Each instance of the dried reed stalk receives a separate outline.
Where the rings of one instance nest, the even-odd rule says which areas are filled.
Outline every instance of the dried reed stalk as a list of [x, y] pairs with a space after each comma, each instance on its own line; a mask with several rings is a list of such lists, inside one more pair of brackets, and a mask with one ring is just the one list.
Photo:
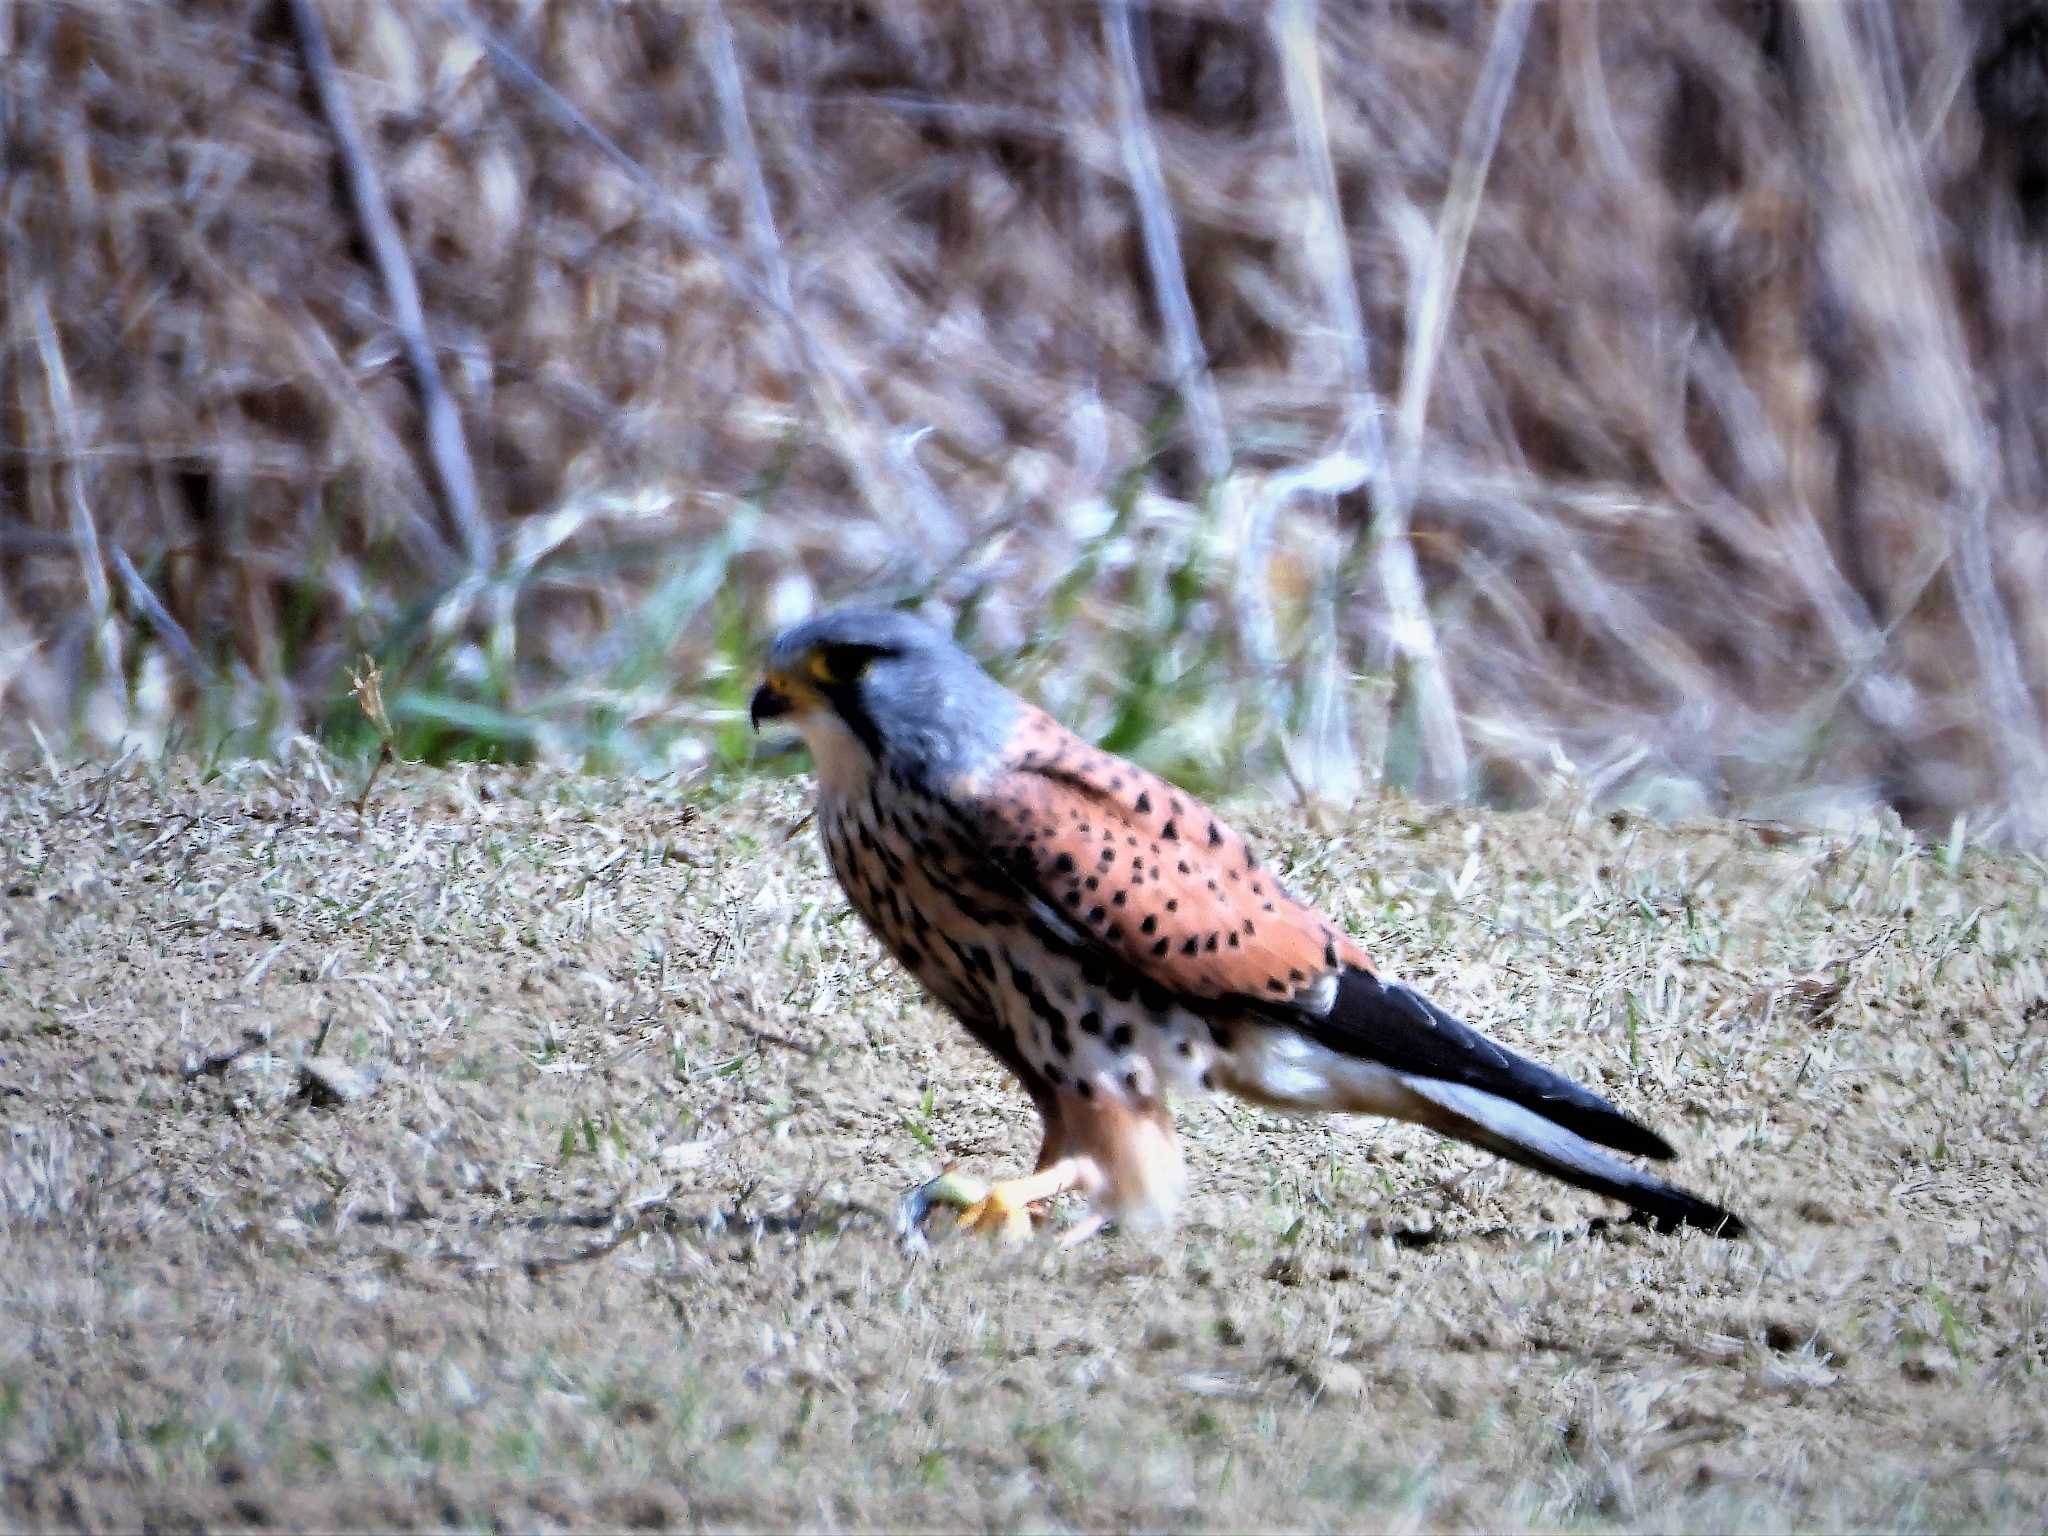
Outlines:
[[[409, 751], [507, 749], [681, 769], [725, 749], [756, 632], [823, 599], [930, 595], [1050, 705], [1177, 771], [1238, 785], [1274, 766], [1274, 735], [1318, 794], [1378, 778], [1528, 795], [1562, 776], [1636, 803], [1840, 815], [1883, 797], [1920, 825], [2022, 810], [2039, 785], [2048, 541], [2038, 532], [2048, 304], [2025, 160], [2032, 34], [1992, 8], [1671, 6], [1067, 6], [821, 8], [409, 7], [327, 0], [317, 13], [419, 302], [413, 333], [328, 187], [337, 145], [285, 10], [234, 0], [208, 9], [49, 3], [15, 18], [0, 320], [0, 679], [6, 719], [116, 742], [203, 720], [249, 749], [345, 718], [347, 664], [371, 649]], [[424, 337], [461, 430], [497, 561], [451, 583], [444, 478], [419, 446], [412, 355]], [[1161, 384], [1187, 403], [1162, 444]]]

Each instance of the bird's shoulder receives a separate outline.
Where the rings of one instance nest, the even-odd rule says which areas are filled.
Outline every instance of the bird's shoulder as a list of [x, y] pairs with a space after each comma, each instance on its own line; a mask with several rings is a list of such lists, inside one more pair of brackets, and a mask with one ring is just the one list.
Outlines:
[[1333, 922], [1286, 890], [1240, 832], [1196, 797], [1149, 771], [1081, 740], [1041, 710], [1026, 708], [999, 757], [954, 787], [989, 857], [1075, 930], [1153, 983], [1185, 996], [1209, 1000], [1238, 996], [1276, 1005], [1315, 998], [1328, 990], [1328, 979], [1348, 964], [1369, 967], [1367, 956]]

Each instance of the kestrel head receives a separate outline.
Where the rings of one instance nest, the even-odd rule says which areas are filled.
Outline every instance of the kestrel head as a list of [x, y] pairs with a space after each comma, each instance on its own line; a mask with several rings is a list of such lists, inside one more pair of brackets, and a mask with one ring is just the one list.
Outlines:
[[766, 678], [752, 698], [751, 715], [756, 728], [769, 719], [786, 719], [804, 736], [825, 787], [836, 790], [857, 786], [881, 763], [929, 780], [946, 780], [968, 771], [1001, 747], [1016, 719], [1017, 701], [946, 636], [907, 614], [886, 610], [846, 609], [815, 616], [784, 631], [769, 649]]

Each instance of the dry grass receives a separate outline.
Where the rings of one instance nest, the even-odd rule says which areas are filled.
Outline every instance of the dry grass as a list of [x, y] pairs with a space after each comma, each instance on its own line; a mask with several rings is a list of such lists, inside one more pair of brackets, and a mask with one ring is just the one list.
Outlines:
[[[393, 769], [357, 819], [361, 772], [297, 748], [278, 763], [197, 768], [12, 761], [0, 781], [0, 1522], [41, 1528], [211, 1525], [1260, 1527], [2037, 1528], [2047, 1507], [2048, 1264], [2041, 1148], [2048, 904], [2039, 861], [1902, 836], [1894, 822], [1824, 837], [1735, 822], [1666, 828], [1573, 806], [1506, 816], [1377, 803], [1317, 834], [1287, 813], [1248, 818], [1290, 880], [1485, 1027], [1576, 1072], [1677, 1134], [1686, 1178], [1750, 1214], [1763, 1239], [1739, 1245], [1587, 1223], [1597, 1205], [1404, 1128], [1186, 1108], [1197, 1199], [1175, 1238], [1110, 1237], [1073, 1253], [899, 1248], [885, 1218], [893, 1195], [951, 1155], [995, 1172], [1033, 1150], [1019, 1096], [879, 955], [828, 882], [791, 786], [759, 785], [732, 799], [547, 771]], [[302, 1061], [338, 1057], [375, 1086], [342, 1106], [300, 1094]]]
[[[1533, 799], [1561, 758], [1611, 800], [1685, 810], [1731, 804], [1847, 818], [1880, 801], [1939, 836], [1959, 812], [2025, 832], [2042, 820], [2048, 414], [2044, 15], [2037, 4], [1322, 5], [929, 4], [662, 7], [320, 4], [392, 227], [364, 229], [287, 5], [44, 2], [0, 12], [10, 173], [1, 189], [0, 688], [7, 718], [103, 744], [271, 750], [308, 725], [347, 734], [346, 668], [375, 652], [407, 752], [682, 767], [733, 755], [733, 688], [760, 633], [824, 596], [936, 594], [1003, 663], [1100, 736], [1209, 783], [1293, 776], [1342, 797], [1371, 782]], [[438, 359], [487, 524], [464, 515], [442, 415], [423, 429], [408, 347]], [[416, 271], [421, 313], [406, 303], [382, 232]]]

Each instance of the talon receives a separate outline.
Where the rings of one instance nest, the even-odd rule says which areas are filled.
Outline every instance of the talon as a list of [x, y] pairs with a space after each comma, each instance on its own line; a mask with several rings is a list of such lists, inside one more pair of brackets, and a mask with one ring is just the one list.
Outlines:
[[[921, 1242], [921, 1224], [933, 1206], [942, 1204], [959, 1208], [955, 1229], [988, 1233], [1011, 1242], [1029, 1237], [1048, 1200], [1083, 1186], [1085, 1170], [1070, 1157], [1029, 1175], [988, 1185], [958, 1173], [950, 1166], [903, 1198], [897, 1209], [898, 1232], [907, 1243]], [[1099, 1222], [1083, 1223], [1082, 1237], [1097, 1229]]]
[[[985, 1202], [991, 1188], [987, 1183], [962, 1174], [950, 1165], [933, 1178], [911, 1190], [899, 1200], [896, 1222], [899, 1235], [908, 1238], [918, 1233], [933, 1207], [944, 1205], [963, 1213]], [[965, 1218], [956, 1216], [956, 1226]]]
[[962, 1211], [957, 1220], [960, 1230], [988, 1233], [1012, 1242], [1025, 1240], [1033, 1233], [1033, 1210], [1029, 1203], [1017, 1202], [1001, 1184], [990, 1187], [983, 1198]]

